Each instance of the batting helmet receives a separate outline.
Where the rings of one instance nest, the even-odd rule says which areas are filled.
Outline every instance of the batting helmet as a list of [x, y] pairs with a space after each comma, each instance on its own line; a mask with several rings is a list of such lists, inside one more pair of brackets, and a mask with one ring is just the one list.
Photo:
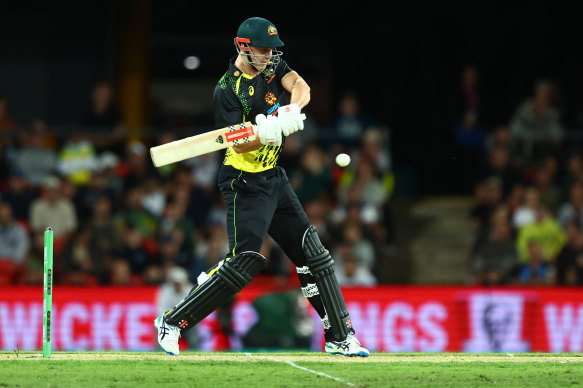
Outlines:
[[253, 17], [244, 21], [239, 27], [237, 33], [236, 42], [246, 43], [249, 45], [257, 47], [270, 47], [272, 48], [285, 46], [284, 44], [280, 39], [276, 28], [272, 22], [260, 17]]

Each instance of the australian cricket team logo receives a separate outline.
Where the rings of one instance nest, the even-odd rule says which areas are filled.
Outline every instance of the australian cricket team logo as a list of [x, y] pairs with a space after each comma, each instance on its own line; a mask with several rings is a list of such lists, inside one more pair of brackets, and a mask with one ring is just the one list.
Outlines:
[[265, 95], [265, 101], [270, 105], [274, 105], [277, 99], [277, 97], [272, 93], [270, 92]]
[[273, 26], [270, 25], [268, 28], [268, 35], [276, 35], [278, 34], [277, 29]]

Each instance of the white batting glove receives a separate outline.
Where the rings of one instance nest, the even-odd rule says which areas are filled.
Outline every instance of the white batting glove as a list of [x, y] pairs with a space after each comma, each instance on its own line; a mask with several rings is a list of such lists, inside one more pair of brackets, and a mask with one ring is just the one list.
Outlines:
[[300, 109], [297, 104], [291, 104], [279, 107], [278, 112], [278, 117], [280, 122], [283, 135], [288, 136], [288, 135], [304, 129], [304, 124]]
[[257, 130], [259, 138], [261, 143], [265, 145], [277, 146], [281, 146], [282, 142], [282, 132], [280, 124], [278, 118], [271, 115], [267, 116], [260, 114], [256, 116]]

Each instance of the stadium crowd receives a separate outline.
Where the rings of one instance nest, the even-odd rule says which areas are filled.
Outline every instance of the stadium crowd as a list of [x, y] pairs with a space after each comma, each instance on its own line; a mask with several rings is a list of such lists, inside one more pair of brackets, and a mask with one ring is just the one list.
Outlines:
[[583, 286], [583, 154], [576, 138], [577, 133], [570, 126], [577, 127], [577, 114], [570, 121], [564, 116], [556, 83], [546, 80], [536, 82], [531, 95], [516, 106], [506, 121], [487, 124], [480, 93], [478, 74], [475, 67], [470, 66], [461, 73], [462, 118], [454, 130], [455, 144], [472, 168], [460, 168], [459, 178], [473, 193], [474, 202], [470, 215], [474, 239], [467, 257], [468, 268], [473, 285], [552, 285]]
[[[84, 285], [160, 285], [172, 280], [176, 268], [185, 270], [189, 277], [182, 282], [193, 282], [199, 273], [226, 256], [228, 250], [224, 205], [216, 187], [216, 177], [223, 153], [216, 152], [157, 169], [151, 163], [148, 147], [177, 139], [171, 126], [139, 139], [130, 138], [123, 125], [123, 113], [115, 106], [112, 86], [106, 82], [95, 85], [89, 110], [79, 113], [70, 130], [56, 132], [40, 118], [24, 126], [11, 117], [7, 99], [0, 97], [0, 284], [42, 284], [43, 272], [43, 235], [47, 225], [54, 229], [55, 275], [56, 284]], [[565, 121], [553, 82], [542, 80], [535, 84], [531, 96], [516, 106], [511, 114], [501, 120], [489, 120], [491, 103], [482, 92], [476, 67], [469, 66], [461, 72], [459, 99], [454, 106], [451, 137], [459, 162], [453, 191], [474, 196], [470, 217], [474, 239], [466, 258], [470, 285], [583, 285], [583, 155], [578, 142], [571, 141], [569, 125], [583, 124], [583, 112]], [[360, 112], [358, 96], [348, 93], [341, 98], [335, 119], [323, 128], [308, 118], [304, 131], [287, 138], [278, 162], [286, 171], [302, 205], [335, 259], [338, 279], [343, 286], [379, 284], [381, 266], [394, 236], [391, 210], [394, 181], [389, 128]], [[295, 279], [295, 269], [276, 244], [268, 236], [261, 251], [270, 261], [263, 275], [275, 279]], [[345, 169], [334, 164], [334, 156], [341, 152], [350, 153], [353, 162]]]
[[[23, 125], [11, 117], [8, 99], [0, 97], [0, 285], [37, 285], [43, 282], [43, 250], [45, 228], [51, 226], [54, 232], [54, 279], [56, 284], [83, 286], [104, 285], [159, 285], [173, 278], [176, 268], [185, 269], [193, 282], [199, 273], [225, 257], [228, 251], [224, 205], [216, 186], [216, 175], [222, 160], [221, 152], [216, 152], [157, 169], [150, 160], [149, 146], [175, 140], [172, 127], [139, 139], [130, 138], [123, 124], [123, 112], [116, 106], [112, 86], [106, 82], [95, 85], [89, 109], [74, 119], [70, 129], [55, 132], [42, 118]], [[391, 161], [386, 128], [360, 115], [357, 98], [347, 94], [340, 105], [332, 130], [341, 136], [327, 137], [310, 121], [302, 133], [287, 138], [279, 162], [286, 170], [302, 204], [336, 261], [338, 278], [342, 285], [375, 285], [378, 281], [378, 270], [384, 247], [390, 243], [390, 202], [392, 187]], [[272, 240], [267, 237], [262, 252], [270, 264], [263, 274], [278, 279], [296, 278], [295, 269]], [[332, 160], [339, 151], [352, 155], [352, 163], [346, 168], [337, 167]]]

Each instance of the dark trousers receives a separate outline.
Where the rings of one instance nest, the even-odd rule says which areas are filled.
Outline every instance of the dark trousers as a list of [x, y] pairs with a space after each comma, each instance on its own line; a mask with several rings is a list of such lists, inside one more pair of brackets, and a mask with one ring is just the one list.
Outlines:
[[263, 244], [266, 234], [269, 234], [296, 266], [301, 267], [306, 265], [302, 244], [303, 235], [310, 225], [308, 218], [290, 184], [284, 169], [279, 166], [263, 172], [253, 173], [245, 172], [223, 164], [218, 175], [218, 186], [225, 201], [230, 252], [232, 256], [245, 251], [259, 252]]

